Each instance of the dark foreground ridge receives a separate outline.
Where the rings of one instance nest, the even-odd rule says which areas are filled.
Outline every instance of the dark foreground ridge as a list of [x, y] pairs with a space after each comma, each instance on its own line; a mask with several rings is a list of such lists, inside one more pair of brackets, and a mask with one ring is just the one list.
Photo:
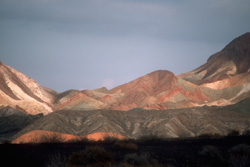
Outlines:
[[215, 137], [210, 138], [208, 137], [201, 138], [179, 139], [171, 139], [166, 140], [158, 138], [151, 137], [138, 140], [122, 140], [108, 139], [104, 141], [95, 142], [84, 140], [76, 142], [66, 143], [55, 143], [33, 144], [0, 144], [0, 151], [1, 163], [10, 166], [55, 167], [84, 167], [82, 166], [95, 167], [100, 166], [107, 167], [138, 167], [136, 166], [145, 167], [164, 167], [168, 166], [175, 167], [185, 167], [189, 166], [196, 167], [204, 166], [223, 167], [239, 167], [242, 163], [246, 167], [250, 165], [250, 136], [241, 136]]

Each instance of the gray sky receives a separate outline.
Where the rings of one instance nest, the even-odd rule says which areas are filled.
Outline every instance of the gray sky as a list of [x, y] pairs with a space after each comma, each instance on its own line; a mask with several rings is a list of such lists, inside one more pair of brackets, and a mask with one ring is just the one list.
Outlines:
[[3, 63], [12, 67], [37, 81], [40, 85], [51, 88], [59, 92], [71, 89], [91, 89], [104, 86], [111, 88], [130, 81], [155, 70], [162, 69], [169, 70], [177, 74], [187, 72], [205, 63], [210, 55], [221, 50], [225, 45], [238, 36], [250, 31], [250, 0], [181, 0], [177, 1], [159, 0], [0, 0], [0, 59]]

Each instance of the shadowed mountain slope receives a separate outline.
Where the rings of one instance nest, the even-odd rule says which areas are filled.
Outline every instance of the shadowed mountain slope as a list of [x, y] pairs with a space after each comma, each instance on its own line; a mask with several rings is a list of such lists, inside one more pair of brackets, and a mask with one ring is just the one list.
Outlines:
[[190, 72], [183, 74], [179, 75], [184, 79], [190, 81], [194, 83], [199, 84], [210, 82], [227, 78], [234, 75], [249, 72], [250, 68], [250, 32], [248, 32], [230, 42], [223, 50], [211, 56], [210, 57], [205, 64]]
[[243, 101], [234, 105], [226, 107], [206, 107], [208, 106], [185, 109], [165, 110], [158, 111], [154, 110], [133, 110], [125, 112], [121, 111], [96, 110], [94, 111], [56, 111], [34, 122], [25, 128], [16, 135], [15, 138], [19, 137], [29, 132], [36, 130], [42, 130], [74, 135], [81, 136], [101, 132], [108, 132], [120, 135], [129, 138], [138, 138], [142, 136], [149, 135], [164, 137], [187, 137], [198, 136], [204, 134], [213, 134], [226, 135], [232, 130], [237, 130], [241, 133], [250, 129], [250, 125], [249, 121], [250, 117], [249, 111], [245, 112], [237, 111], [237, 107], [249, 109], [250, 104]]
[[39, 118], [43, 117], [42, 116], [42, 114], [38, 115], [30, 115], [18, 110], [14, 109], [10, 107], [3, 107], [5, 108], [0, 108], [0, 142], [6, 140], [10, 137], [14, 135], [27, 126]]

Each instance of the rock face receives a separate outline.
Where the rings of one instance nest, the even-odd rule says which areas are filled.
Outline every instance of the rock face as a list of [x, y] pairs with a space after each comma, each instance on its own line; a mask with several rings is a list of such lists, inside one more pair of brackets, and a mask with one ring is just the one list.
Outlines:
[[0, 62], [0, 97], [1, 101], [0, 102], [0, 106], [11, 106], [12, 108], [16, 108], [21, 109], [26, 112], [30, 114], [36, 114], [40, 113], [47, 114], [53, 111], [51, 105], [53, 101], [53, 95], [52, 95], [46, 91], [38, 84], [33, 80], [21, 73], [8, 66], [4, 65]]

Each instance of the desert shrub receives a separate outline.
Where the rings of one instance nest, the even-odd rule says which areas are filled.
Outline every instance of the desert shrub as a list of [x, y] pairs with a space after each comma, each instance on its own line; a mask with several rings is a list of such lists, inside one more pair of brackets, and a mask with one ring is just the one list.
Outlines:
[[113, 143], [119, 140], [119, 139], [114, 136], [107, 136], [109, 135], [105, 136], [102, 142], [105, 143]]
[[205, 138], [216, 139], [221, 138], [223, 137], [219, 134], [215, 133], [213, 134], [204, 133], [202, 134], [201, 134], [197, 137], [200, 138]]
[[5, 139], [7, 140], [5, 140], [1, 142], [0, 143], [1, 144], [11, 144], [11, 140]]
[[117, 141], [114, 145], [114, 147], [127, 150], [135, 150], [133, 151], [138, 150], [138, 147], [135, 143], [123, 141]]
[[222, 155], [220, 151], [217, 147], [209, 145], [207, 145], [202, 148], [202, 149], [199, 153], [199, 154], [201, 157], [202, 163], [205, 164], [209, 164], [211, 166], [222, 166], [223, 162], [223, 160]]
[[88, 147], [84, 150], [86, 151], [79, 152], [75, 152], [70, 155], [69, 160], [69, 165], [72, 166], [79, 166], [90, 165], [95, 165], [104, 166], [110, 163], [111, 163], [112, 159], [112, 155], [103, 148], [98, 146], [91, 146], [93, 147]]
[[82, 166], [87, 164], [87, 161], [83, 151], [78, 151], [80, 152], [74, 152], [70, 155], [68, 160], [69, 166], [78, 166], [82, 165]]
[[69, 143], [90, 143], [91, 142], [87, 137], [83, 136], [79, 136], [75, 138], [67, 141]]
[[199, 155], [208, 157], [213, 158], [217, 158], [222, 159], [222, 156], [220, 151], [217, 147], [209, 145], [206, 145], [206, 147], [205, 145], [199, 153]]
[[230, 163], [232, 167], [249, 167], [250, 165], [250, 147], [249, 145], [241, 144], [239, 145], [238, 145], [234, 147], [229, 150], [230, 158]]
[[133, 153], [125, 155], [124, 161], [128, 163], [128, 164], [137, 165], [137, 166], [140, 165], [146, 165], [148, 162], [148, 160], [150, 157], [148, 153], [144, 153], [139, 155], [136, 153]]
[[138, 141], [144, 142], [147, 141], [159, 141], [163, 140], [163, 138], [159, 136], [155, 135], [151, 134], [153, 135], [143, 135], [138, 138]]
[[95, 147], [87, 147], [85, 151], [85, 154], [89, 163], [101, 162], [103, 163], [110, 162], [112, 159], [112, 155], [103, 148], [98, 146], [93, 146]]
[[54, 154], [49, 156], [48, 161], [46, 167], [66, 167], [67, 165], [67, 164], [65, 156], [58, 152]]
[[151, 166], [158, 166], [158, 162], [157, 160], [152, 158], [149, 153], [143, 153], [139, 154], [135, 153], [130, 153], [132, 154], [126, 154], [124, 158], [124, 162], [130, 165], [135, 166], [145, 166], [143, 167], [148, 166], [148, 167]]
[[227, 136], [239, 136], [240, 134], [241, 133], [237, 130], [233, 130], [229, 131], [229, 132]]
[[87, 164], [86, 156], [85, 156], [84, 152], [73, 152], [69, 157], [68, 164], [69, 162], [69, 166], [82, 166]]

